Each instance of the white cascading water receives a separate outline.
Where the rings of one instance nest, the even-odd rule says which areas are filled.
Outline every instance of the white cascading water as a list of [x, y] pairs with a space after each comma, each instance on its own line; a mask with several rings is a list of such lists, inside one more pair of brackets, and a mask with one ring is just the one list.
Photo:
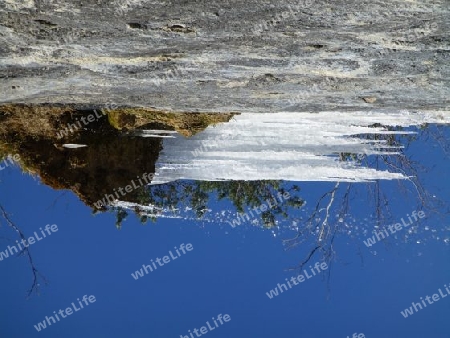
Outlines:
[[[383, 141], [369, 140], [352, 136], [360, 134], [403, 134], [412, 132], [388, 131], [382, 127], [368, 127], [376, 123], [388, 126], [418, 126], [424, 123], [450, 123], [450, 116], [442, 112], [401, 112], [350, 112], [290, 113], [285, 112], [265, 114], [249, 113], [238, 115], [228, 122], [212, 126], [192, 137], [188, 138], [178, 135], [174, 138], [164, 138], [164, 146], [156, 165], [156, 172], [151, 184], [159, 184], [180, 179], [203, 180], [268, 180], [361, 182], [379, 179], [402, 179], [406, 178], [402, 173], [373, 169], [361, 166], [356, 163], [339, 161], [337, 153], [352, 153], [369, 155], [398, 153], [399, 149], [390, 147]], [[146, 136], [144, 131], [141, 136]]]

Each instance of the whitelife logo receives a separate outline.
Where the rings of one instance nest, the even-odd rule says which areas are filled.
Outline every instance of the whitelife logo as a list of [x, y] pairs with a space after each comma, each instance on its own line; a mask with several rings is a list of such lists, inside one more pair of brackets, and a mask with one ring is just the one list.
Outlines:
[[[180, 335], [180, 338], [192, 338], [199, 337], [219, 327], [219, 326], [217, 322], [218, 320], [221, 326], [222, 325], [227, 322], [231, 321], [231, 317], [227, 314], [223, 315], [223, 319], [221, 314], [219, 314], [216, 319], [213, 316], [212, 318], [215, 326], [213, 328], [209, 322], [209, 321], [206, 322], [207, 326], [202, 326], [200, 329], [194, 328], [192, 333], [191, 330], [188, 330], [190, 336], [186, 335]], [[192, 334], [195, 333], [195, 336]], [[201, 333], [198, 332], [200, 331]]]
[[[281, 204], [285, 200], [289, 199], [291, 197], [288, 191], [283, 193], [279, 192], [277, 193], [278, 201], [275, 197], [272, 196], [272, 199], [266, 199], [267, 204], [263, 203], [261, 205], [253, 207], [253, 209], [248, 209], [248, 211], [253, 219], [255, 216], [252, 211], [253, 210], [258, 215], [262, 213], [279, 205], [278, 200], [280, 203]], [[225, 221], [228, 223], [234, 228], [238, 225], [241, 225], [241, 221], [245, 222], [250, 220], [250, 216], [246, 213], [241, 213], [243, 214], [238, 214], [236, 218], [231, 221]]]
[[347, 338], [365, 338], [365, 335], [362, 333], [356, 334], [358, 333], [354, 333], [351, 337], [347, 336]]
[[[179, 249], [184, 255], [188, 252], [192, 251], [193, 247], [191, 243], [186, 244], [182, 243], [178, 248], [174, 246], [177, 256], [175, 256], [170, 250], [169, 253], [170, 257], [167, 255], [162, 257], [162, 259], [158, 257], [155, 259], [156, 263], [151, 258], [151, 265], [147, 265], [143, 264], [140, 270], [135, 271], [135, 273], [131, 273], [131, 276], [136, 280], [144, 276], [144, 270], [146, 275], [154, 271], [160, 266], [161, 267], [170, 262], [182, 256], [178, 250]], [[158, 265], [155, 264], [158, 263]]]
[[0, 170], [3, 170], [18, 163], [20, 160], [20, 155], [18, 154], [14, 154], [16, 155], [8, 155], [4, 160], [0, 162]]
[[[136, 189], [137, 189], [147, 184], [150, 184], [151, 180], [151, 174], [145, 173], [141, 176], [143, 181], [144, 179], [145, 183], [142, 182], [140, 177], [138, 175], [137, 178], [138, 180], [140, 185], [136, 185], [134, 180], [131, 181], [131, 184], [126, 186], [125, 188], [119, 187], [117, 192], [116, 189], [113, 189], [118, 201], [119, 200], [121, 196], [122, 197]], [[116, 198], [111, 194], [105, 194], [103, 199], [99, 200], [96, 202], [94, 202], [94, 204], [97, 209], [101, 209], [109, 205], [109, 204], [113, 204], [116, 200]], [[120, 197], [118, 193], [120, 191], [121, 195]]]
[[[312, 275], [309, 275], [306, 270], [303, 271], [304, 275], [301, 273], [296, 277], [291, 277], [289, 281], [286, 277], [285, 279], [290, 289], [292, 288], [291, 281], [295, 286], [303, 282], [307, 279], [309, 279], [327, 269], [329, 268], [326, 262], [321, 262], [323, 263], [316, 262], [313, 268], [310, 264], [309, 268]], [[279, 295], [278, 290], [283, 294], [283, 286], [286, 292], [288, 289], [285, 283], [278, 283], [276, 288], [273, 289], [266, 293], [269, 299], [271, 299]]]
[[86, 306], [95, 302], [96, 302], [95, 296], [91, 295], [90, 296], [84, 295], [81, 302], [79, 298], [77, 298], [79, 307], [78, 307], [72, 302], [70, 307], [68, 307], [64, 310], [59, 309], [58, 313], [57, 315], [56, 311], [53, 311], [54, 315], [46, 316], [44, 321], [40, 322], [36, 325], [33, 327], [39, 332], [44, 329], [51, 325], [56, 323], [56, 321], [60, 321], [58, 314], [63, 318], [62, 319], [66, 318], [74, 313], [79, 311], [84, 308], [82, 300]]
[[[449, 287], [445, 284], [444, 285], [445, 289], [447, 293], [448, 294], [444, 294], [440, 288], [438, 289], [439, 293], [440, 294], [436, 293], [431, 296], [431, 297], [427, 295], [424, 300], [423, 297], [419, 297], [422, 303], [417, 303], [412, 302], [412, 306], [400, 312], [404, 318], [408, 318], [407, 317], [412, 315], [416, 312], [423, 309], [422, 304], [425, 308], [428, 305], [425, 301], [425, 299], [428, 303], [430, 305], [440, 300], [441, 299], [440, 297], [444, 298], [450, 295], [450, 291]], [[413, 310], [414, 308], [415, 312]]]
[[[68, 123], [66, 128], [57, 133], [57, 138], [60, 139], [64, 138], [64, 137], [69, 135], [72, 133], [74, 133], [83, 128], [83, 125], [87, 126], [88, 124], [99, 120], [102, 116], [106, 115], [106, 113], [101, 112], [101, 116], [97, 111], [98, 110], [94, 110], [95, 115], [94, 117], [94, 114], [88, 114], [90, 115], [80, 117], [79, 121], [77, 117], [75, 124], [72, 124]], [[83, 124], [81, 126], [80, 119]]]
[[[20, 252], [25, 248], [28, 248], [32, 243], [33, 245], [36, 241], [39, 241], [57, 231], [58, 231], [58, 228], [56, 224], [51, 225], [47, 224], [44, 228], [45, 229], [39, 228], [42, 236], [41, 238], [38, 233], [34, 231], [34, 237], [32, 236], [27, 239], [23, 239], [19, 242], [20, 241], [16, 240], [17, 245], [15, 246], [8, 246], [6, 250], [4, 251], [0, 251], [0, 261], [9, 257], [9, 255], [13, 255], [13, 250], [16, 254]], [[47, 236], [44, 231], [44, 229], [47, 233]], [[24, 248], [21, 247], [23, 246]]]
[[[363, 241], [366, 246], [366, 247], [370, 247], [375, 244], [382, 239], [384, 239], [390, 236], [389, 232], [385, 229], [383, 230], [378, 232], [374, 231], [374, 236], [367, 238], [367, 240], [363, 240]], [[392, 235], [393, 234], [398, 231], [402, 230], [402, 224], [398, 223], [391, 225], [387, 226], [390, 231]], [[417, 223], [419, 216], [420, 220], [426, 216], [424, 212], [422, 211], [416, 212], [418, 211], [413, 211], [411, 215]], [[413, 222], [409, 214], [407, 214], [408, 220], [409, 218], [410, 223], [406, 223], [404, 219], [402, 217], [401, 219], [401, 223], [402, 221], [404, 227], [407, 227], [414, 223]]]

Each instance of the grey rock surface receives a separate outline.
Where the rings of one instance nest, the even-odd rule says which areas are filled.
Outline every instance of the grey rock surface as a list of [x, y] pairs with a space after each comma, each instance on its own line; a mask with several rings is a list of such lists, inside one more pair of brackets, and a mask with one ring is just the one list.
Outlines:
[[132, 106], [144, 106], [183, 111], [226, 111], [249, 112], [352, 110], [433, 110], [450, 111], [450, 2], [437, 0], [406, 1], [402, 0], [374, 1], [360, 0], [240, 1], [179, 0], [175, 1], [147, 0], [0, 0], [0, 103], [73, 103], [98, 105], [111, 103]]

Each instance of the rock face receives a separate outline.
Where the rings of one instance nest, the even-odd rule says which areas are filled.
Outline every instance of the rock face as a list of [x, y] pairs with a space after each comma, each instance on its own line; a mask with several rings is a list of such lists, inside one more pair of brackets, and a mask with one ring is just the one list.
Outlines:
[[[233, 1], [101, 0], [0, 0], [0, 154], [19, 153], [25, 167], [39, 174], [45, 183], [58, 188], [71, 188], [89, 205], [119, 185], [123, 185], [144, 172], [154, 173], [163, 142], [160, 138], [146, 140], [122, 131], [147, 128], [147, 133], [177, 132], [190, 137], [211, 124], [230, 121], [234, 113], [216, 114], [227, 112], [245, 113], [351, 111], [392, 114], [401, 111], [413, 114], [418, 111], [444, 118], [449, 110], [450, 80], [450, 7], [448, 1], [432, 0], [414, 1], [394, 0], [373, 2], [368, 0], [292, 1], [237, 0]], [[76, 133], [70, 133], [59, 140], [57, 134], [86, 115], [92, 115], [94, 109], [113, 106], [108, 115]], [[254, 114], [247, 129], [241, 130], [243, 138], [264, 119]], [[168, 139], [174, 147], [187, 146], [187, 142]], [[193, 139], [202, 145], [209, 133]], [[290, 117], [286, 117], [285, 130], [289, 129]], [[106, 176], [109, 167], [115, 169]], [[167, 153], [160, 159], [167, 161]]]
[[[94, 204], [106, 195], [111, 193], [117, 188], [126, 186], [133, 180], [145, 173], [152, 177], [155, 171], [155, 163], [163, 146], [162, 141], [164, 137], [171, 137], [175, 134], [185, 137], [191, 136], [211, 125], [229, 121], [234, 114], [198, 113], [177, 113], [146, 109], [117, 108], [94, 111], [74, 105], [46, 105], [0, 104], [0, 160], [9, 153], [19, 155], [20, 164], [25, 171], [39, 175], [42, 182], [56, 189], [71, 189], [88, 205], [96, 209], [101, 209]], [[121, 198], [132, 201], [141, 200], [142, 191], [137, 189]], [[144, 129], [152, 131], [147, 134]]]
[[447, 0], [406, 1], [402, 0], [377, 1], [359, 0], [241, 1], [93, 0], [2, 0], [0, 6], [0, 103], [36, 103], [117, 104], [123, 106], [138, 106], [180, 111], [251, 112], [346, 110], [448, 110], [450, 89], [450, 7]]

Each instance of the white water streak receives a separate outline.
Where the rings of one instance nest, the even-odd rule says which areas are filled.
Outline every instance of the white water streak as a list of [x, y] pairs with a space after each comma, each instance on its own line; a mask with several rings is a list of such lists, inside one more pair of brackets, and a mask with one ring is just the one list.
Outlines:
[[178, 137], [171, 139], [165, 139], [163, 148], [156, 165], [156, 174], [151, 184], [159, 184], [180, 179], [205, 180], [268, 180], [361, 182], [379, 179], [389, 180], [407, 178], [401, 173], [378, 170], [360, 166], [355, 163], [339, 162], [336, 153], [351, 153], [373, 155], [398, 153], [401, 149], [388, 146], [385, 142], [352, 137], [359, 134], [404, 134], [412, 132], [398, 132], [388, 131], [382, 127], [368, 127], [377, 123], [389, 126], [416, 126], [426, 123], [450, 123], [450, 115], [443, 112], [417, 112], [399, 111], [397, 112], [361, 112], [281, 113], [261, 114], [254, 113], [237, 115], [229, 122], [209, 127], [204, 131], [190, 138]]

